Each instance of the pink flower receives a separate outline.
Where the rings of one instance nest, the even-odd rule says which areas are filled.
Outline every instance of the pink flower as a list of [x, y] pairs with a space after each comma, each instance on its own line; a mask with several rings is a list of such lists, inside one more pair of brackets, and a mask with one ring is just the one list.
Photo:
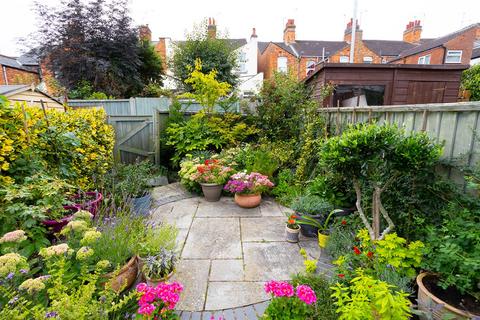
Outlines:
[[146, 283], [140, 283], [136, 286], [136, 290], [139, 292], [145, 292], [147, 290], [148, 286]]
[[151, 304], [144, 304], [138, 309], [138, 313], [141, 314], [147, 315], [151, 315], [154, 310], [155, 310], [155, 306]]
[[299, 299], [303, 301], [307, 304], [309, 305], [316, 302], [317, 300], [315, 293], [309, 286], [305, 285], [298, 285], [297, 288], [296, 293]]
[[267, 282], [264, 287], [265, 287], [265, 292], [273, 294], [276, 297], [290, 297], [294, 295], [294, 289], [292, 285], [287, 282], [283, 282], [273, 281], [274, 280]]

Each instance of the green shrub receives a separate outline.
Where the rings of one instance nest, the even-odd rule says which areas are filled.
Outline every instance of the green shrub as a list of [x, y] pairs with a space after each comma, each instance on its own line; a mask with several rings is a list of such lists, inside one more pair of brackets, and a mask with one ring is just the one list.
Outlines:
[[272, 191], [272, 194], [276, 197], [278, 202], [286, 206], [290, 206], [293, 201], [300, 195], [302, 191], [301, 187], [295, 184], [295, 178], [294, 174], [291, 169], [284, 169], [279, 172], [275, 186]]
[[305, 187], [305, 194], [318, 196], [326, 200], [337, 208], [351, 208], [355, 203], [355, 193], [352, 187], [350, 179], [344, 176], [326, 171], [308, 182]]
[[464, 71], [463, 72], [462, 77], [461, 84], [463, 88], [470, 91], [471, 95], [470, 100], [473, 101], [480, 101], [480, 65], [475, 65]]
[[218, 151], [226, 147], [232, 147], [240, 144], [257, 133], [257, 129], [253, 126], [249, 125], [243, 121], [241, 115], [228, 113], [221, 115], [208, 115], [203, 112], [199, 112], [191, 117], [188, 121], [170, 124], [166, 130], [167, 138], [166, 144], [173, 147], [174, 153], [172, 160], [175, 165], [178, 165], [181, 159], [195, 151], [200, 151], [207, 150]]
[[330, 287], [330, 283], [324, 275], [308, 274], [297, 274], [293, 276], [291, 283], [295, 286], [295, 287], [299, 285], [307, 285], [311, 287], [314, 291], [317, 297], [317, 302], [315, 308], [315, 312], [312, 319], [333, 320], [337, 319], [336, 309], [331, 296], [333, 294], [333, 290]]
[[438, 227], [432, 226], [428, 227], [427, 250], [426, 258], [424, 260], [424, 268], [440, 275], [439, 285], [445, 289], [450, 286], [454, 286], [462, 293], [468, 293], [480, 300], [480, 227], [480, 215], [478, 210], [473, 211], [461, 207], [456, 204], [452, 204], [442, 215], [444, 219], [443, 223]]
[[302, 214], [313, 215], [324, 215], [330, 213], [334, 209], [332, 205], [324, 199], [319, 196], [313, 195], [306, 195], [298, 197], [291, 205], [290, 208]]

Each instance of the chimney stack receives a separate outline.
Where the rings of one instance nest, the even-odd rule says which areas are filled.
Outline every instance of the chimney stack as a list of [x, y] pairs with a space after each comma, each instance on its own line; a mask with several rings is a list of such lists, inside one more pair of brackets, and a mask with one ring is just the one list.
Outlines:
[[208, 38], [213, 39], [217, 38], [216, 37], [217, 30], [214, 18], [210, 18], [208, 19], [208, 23], [207, 32]]
[[411, 21], [406, 25], [406, 29], [403, 33], [403, 41], [406, 42], [416, 44], [420, 43], [421, 37], [422, 28], [420, 20], [413, 20], [415, 21]]
[[288, 44], [295, 43], [295, 31], [296, 27], [294, 21], [294, 19], [288, 19], [284, 30], [284, 34], [283, 39], [284, 39], [284, 43], [288, 45]]
[[144, 40], [151, 42], [152, 36], [152, 34], [148, 24], [144, 25], [141, 25], [139, 28], [139, 36], [140, 40]]
[[[349, 43], [351, 42], [352, 34], [353, 19], [351, 18], [349, 22], [347, 24], [344, 34], [344, 41], [348, 42]], [[363, 32], [360, 28], [360, 26], [358, 22], [358, 20], [356, 20], [356, 21], [355, 42], [359, 42], [363, 40], [362, 39]]]
[[258, 37], [256, 33], [256, 28], [252, 28], [252, 33], [250, 38], [252, 39], [253, 38], [257, 38]]

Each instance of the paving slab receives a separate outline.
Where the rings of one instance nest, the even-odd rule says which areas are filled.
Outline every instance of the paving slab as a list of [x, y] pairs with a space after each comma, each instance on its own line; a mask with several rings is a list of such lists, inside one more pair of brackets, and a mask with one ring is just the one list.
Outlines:
[[[264, 282], [210, 282], [209, 284], [205, 309], [208, 310], [218, 310], [246, 306], [261, 301], [266, 301], [269, 297], [264, 292]], [[235, 297], [237, 299], [232, 299], [231, 297]]]
[[200, 199], [200, 200], [196, 216], [199, 217], [255, 217], [255, 216], [259, 217], [261, 216], [259, 207], [248, 209], [242, 208], [237, 205], [232, 198], [227, 197], [223, 197], [217, 202], [208, 202], [204, 199]]
[[243, 246], [245, 269], [245, 281], [252, 281], [287, 280], [291, 280], [291, 275], [298, 272], [304, 268], [303, 259], [299, 252], [299, 245], [286, 242], [244, 242]]
[[270, 198], [266, 198], [268, 199], [263, 199], [261, 205], [259, 206], [260, 212], [262, 216], [271, 216], [282, 217], [286, 216], [284, 214], [277, 203], [272, 199]]
[[240, 228], [239, 219], [233, 218], [195, 218], [190, 229], [181, 257], [184, 259], [240, 259], [242, 256], [242, 251], [240, 239]]
[[248, 218], [241, 218], [241, 223], [242, 241], [246, 242], [257, 241], [285, 241], [285, 219], [282, 217], [267, 217], [269, 218], [261, 217], [252, 217]]
[[194, 311], [203, 310], [206, 296], [207, 286], [207, 282], [210, 266], [210, 260], [180, 260], [177, 266], [176, 273], [172, 276], [172, 281], [177, 281], [181, 283], [184, 288], [181, 298], [177, 306], [177, 310]]
[[188, 235], [189, 229], [187, 228], [178, 228], [178, 234], [176, 240], [177, 248], [178, 252], [181, 252], [183, 249], [186, 239]]
[[243, 260], [239, 259], [235, 260], [212, 260], [210, 275], [209, 280], [212, 281], [243, 281], [244, 279]]
[[308, 240], [302, 240], [298, 243], [300, 247], [305, 249], [309, 257], [313, 259], [318, 259], [322, 256], [322, 251], [318, 244], [318, 239], [314, 238], [316, 239]]

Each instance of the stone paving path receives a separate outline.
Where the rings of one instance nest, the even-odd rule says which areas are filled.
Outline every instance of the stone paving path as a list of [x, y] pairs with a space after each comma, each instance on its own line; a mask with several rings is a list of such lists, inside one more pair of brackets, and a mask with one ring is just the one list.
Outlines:
[[256, 319], [264, 313], [269, 297], [264, 293], [263, 286], [267, 280], [290, 280], [291, 275], [304, 269], [303, 258], [299, 253], [300, 248], [304, 248], [311, 257], [319, 260], [319, 272], [327, 272], [330, 267], [329, 259], [321, 255], [316, 239], [304, 238], [296, 245], [285, 241], [285, 217], [283, 213], [291, 210], [281, 206], [270, 199], [264, 199], [259, 207], [251, 209], [244, 209], [237, 206], [232, 198], [224, 197], [218, 202], [206, 202], [203, 197], [191, 197], [177, 185], [170, 185], [154, 189], [153, 197], [157, 206], [152, 212], [152, 220], [163, 221], [176, 225], [179, 230], [178, 241], [180, 257], [176, 272], [172, 279], [181, 282], [185, 288], [181, 299], [177, 306], [182, 319], [210, 319], [212, 315], [226, 319]]

